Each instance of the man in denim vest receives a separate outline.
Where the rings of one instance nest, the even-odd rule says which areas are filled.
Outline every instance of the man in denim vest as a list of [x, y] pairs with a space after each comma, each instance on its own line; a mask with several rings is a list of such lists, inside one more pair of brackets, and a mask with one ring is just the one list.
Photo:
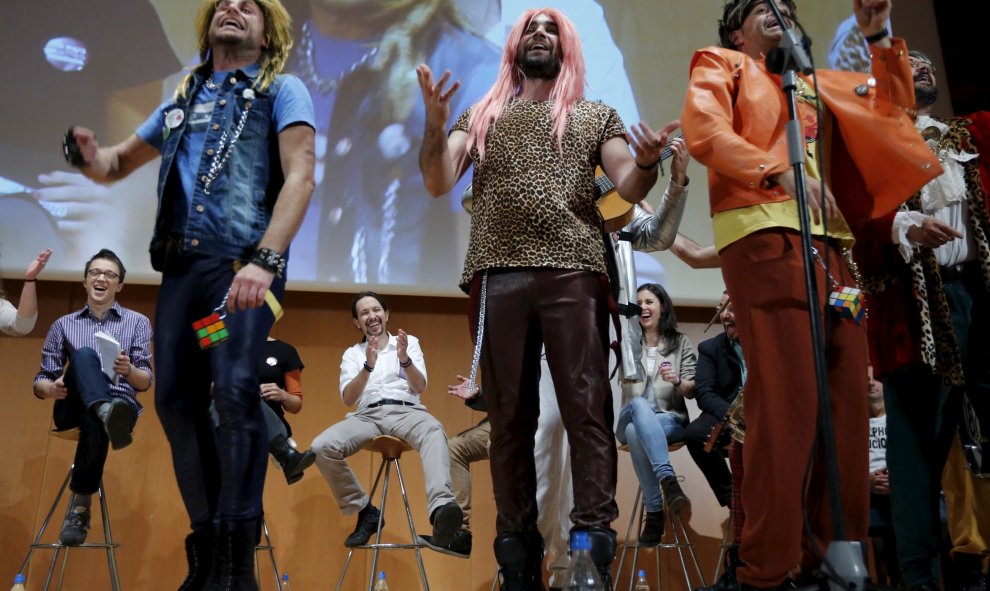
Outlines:
[[[193, 528], [185, 543], [191, 569], [180, 589], [258, 589], [253, 575], [254, 551], [260, 526], [268, 439], [258, 396], [257, 364], [284, 288], [287, 250], [305, 212], [313, 187], [314, 116], [310, 98], [299, 79], [280, 74], [292, 43], [288, 15], [278, 0], [204, 0], [195, 19], [201, 62], [180, 84], [173, 100], [164, 103], [131, 137], [112, 147], [100, 148], [90, 130], [75, 127], [66, 135], [66, 157], [94, 181], [118, 180], [161, 153], [157, 220], [150, 248], [153, 266], [164, 273], [156, 312], [155, 355], [159, 378], [155, 405], [171, 445], [176, 477]], [[200, 350], [190, 325], [223, 305], [229, 314], [225, 319], [230, 338], [210, 350]], [[220, 422], [216, 444], [208, 410], [211, 382]]]

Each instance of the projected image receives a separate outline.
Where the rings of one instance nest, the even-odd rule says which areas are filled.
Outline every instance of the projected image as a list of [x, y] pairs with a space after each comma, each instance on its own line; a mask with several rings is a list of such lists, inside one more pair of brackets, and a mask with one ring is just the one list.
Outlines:
[[[149, 186], [143, 204], [113, 195], [114, 189], [95, 184], [66, 165], [60, 154], [61, 137], [71, 123], [90, 125], [100, 137], [106, 137], [112, 127], [134, 127], [127, 115], [137, 112], [143, 116], [157, 105], [162, 91], [161, 80], [181, 68], [154, 9], [146, 0], [10, 0], [4, 4], [4, 30], [0, 38], [0, 78], [5, 82], [0, 97], [0, 251], [4, 265], [18, 264], [49, 247], [56, 251], [50, 268], [67, 267], [76, 275], [80, 262], [105, 245], [103, 238], [134, 232], [150, 236], [150, 227], [128, 227], [128, 207], [154, 208], [154, 186]], [[151, 85], [146, 97], [138, 91], [144, 85]], [[125, 22], [127, 26], [107, 26], [112, 22]]]

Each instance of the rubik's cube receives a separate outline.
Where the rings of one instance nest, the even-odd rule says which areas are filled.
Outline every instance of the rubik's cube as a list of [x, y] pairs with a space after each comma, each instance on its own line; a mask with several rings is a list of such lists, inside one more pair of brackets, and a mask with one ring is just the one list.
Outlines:
[[844, 287], [839, 291], [832, 291], [829, 297], [829, 304], [841, 317], [853, 320], [856, 324], [860, 324], [864, 315], [865, 308], [862, 301], [862, 293], [858, 288], [850, 287]]
[[201, 349], [208, 349], [228, 339], [229, 333], [223, 320], [219, 313], [215, 312], [210, 315], [193, 323], [193, 326], [199, 345]]

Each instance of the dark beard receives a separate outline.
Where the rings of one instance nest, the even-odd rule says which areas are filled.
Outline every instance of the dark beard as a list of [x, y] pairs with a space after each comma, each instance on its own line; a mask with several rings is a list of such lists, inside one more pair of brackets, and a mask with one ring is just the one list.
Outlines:
[[938, 88], [934, 86], [915, 86], [916, 107], [919, 109], [930, 107], [936, 102], [938, 95]]
[[525, 53], [517, 59], [517, 64], [520, 69], [526, 78], [551, 80], [557, 77], [561, 68], [560, 60], [557, 59], [551, 54], [538, 58], [529, 58]]

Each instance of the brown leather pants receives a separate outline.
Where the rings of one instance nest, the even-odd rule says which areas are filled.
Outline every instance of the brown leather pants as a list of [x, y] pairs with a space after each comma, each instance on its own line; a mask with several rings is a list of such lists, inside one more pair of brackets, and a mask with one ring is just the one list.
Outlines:
[[[481, 362], [483, 386], [491, 424], [490, 464], [498, 514], [496, 526], [499, 534], [536, 530], [537, 519], [536, 478], [534, 459], [534, 439], [539, 413], [539, 393], [541, 350], [544, 345], [564, 426], [571, 446], [574, 504], [571, 519], [575, 528], [602, 526], [608, 528], [619, 513], [614, 499], [617, 475], [611, 390], [608, 381], [608, 286], [606, 276], [586, 271], [544, 269], [489, 270], [484, 342]], [[472, 300], [476, 302], [481, 285], [480, 272], [472, 284]]]

